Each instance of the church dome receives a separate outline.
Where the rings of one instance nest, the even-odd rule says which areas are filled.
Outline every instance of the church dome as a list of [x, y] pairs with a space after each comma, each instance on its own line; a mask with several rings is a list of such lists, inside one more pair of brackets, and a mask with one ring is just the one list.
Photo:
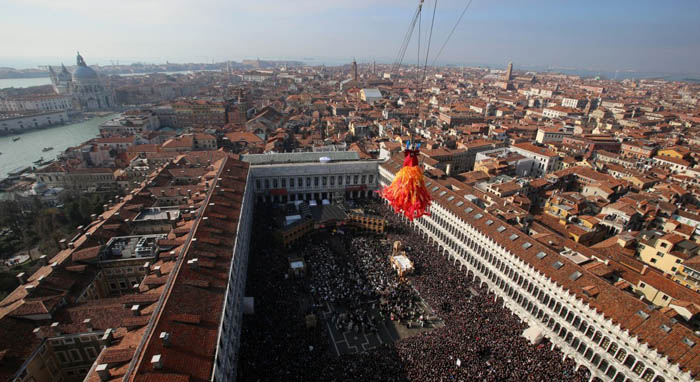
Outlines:
[[87, 66], [82, 56], [78, 52], [77, 59], [77, 67], [72, 76], [74, 81], [79, 80], [94, 80], [98, 79], [97, 73], [91, 68]]
[[74, 71], [72, 76], [74, 81], [77, 80], [96, 79], [98, 78], [97, 74], [94, 70], [87, 66], [78, 66], [78, 68]]

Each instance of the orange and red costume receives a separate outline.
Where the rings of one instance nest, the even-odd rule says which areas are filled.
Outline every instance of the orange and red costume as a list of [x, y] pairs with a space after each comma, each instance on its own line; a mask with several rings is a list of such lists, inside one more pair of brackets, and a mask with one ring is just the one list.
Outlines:
[[419, 150], [406, 149], [404, 152], [405, 159], [402, 167], [396, 175], [391, 185], [382, 189], [380, 193], [382, 197], [386, 198], [396, 213], [402, 213], [411, 221], [424, 215], [430, 216], [428, 209], [431, 202], [430, 196], [425, 184], [422, 171], [418, 164], [418, 158]]

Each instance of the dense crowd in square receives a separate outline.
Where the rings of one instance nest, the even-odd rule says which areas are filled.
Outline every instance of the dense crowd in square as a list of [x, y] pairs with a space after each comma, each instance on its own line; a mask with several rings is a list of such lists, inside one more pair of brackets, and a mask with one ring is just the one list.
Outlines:
[[[388, 232], [382, 236], [356, 231], [318, 233], [305, 239], [288, 251], [268, 241], [255, 240], [256, 246], [251, 254], [247, 294], [256, 297], [256, 314], [244, 318], [238, 377], [241, 381], [291, 380], [464, 381], [589, 381], [589, 374], [585, 368], [576, 369], [572, 360], [566, 359], [546, 341], [534, 347], [521, 334], [527, 327], [473, 277], [453, 266], [438, 251], [392, 213], [390, 209], [374, 201], [365, 207], [389, 219]], [[329, 340], [324, 321], [307, 329], [304, 318], [306, 314], [328, 304], [348, 308], [341, 323], [348, 330], [373, 331], [380, 320], [396, 319], [402, 325], [428, 319], [428, 314], [417, 307], [421, 297], [445, 323], [444, 327], [419, 331], [394, 343], [385, 343], [367, 352], [338, 356], [329, 350]], [[401, 283], [388, 261], [392, 242], [400, 240], [416, 268], [408, 283]], [[302, 255], [307, 263], [309, 274], [307, 280], [287, 277], [288, 257], [292, 253]], [[349, 247], [348, 254], [339, 254], [333, 242], [344, 241]], [[259, 221], [258, 238], [271, 228]], [[311, 306], [304, 307], [304, 296], [312, 296]], [[340, 315], [331, 315], [331, 324], [338, 324]], [[375, 307], [383, 316], [368, 317]]]

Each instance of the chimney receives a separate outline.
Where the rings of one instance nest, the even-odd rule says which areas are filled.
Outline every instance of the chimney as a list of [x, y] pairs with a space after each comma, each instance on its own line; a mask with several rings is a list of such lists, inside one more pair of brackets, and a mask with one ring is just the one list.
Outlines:
[[54, 335], [59, 336], [62, 334], [60, 328], [57, 326], [59, 326], [59, 322], [53, 322], [50, 326], [51, 329], [54, 334]]
[[43, 340], [45, 338], [44, 333], [42, 329], [42, 327], [38, 327], [34, 329], [33, 332], [36, 337]]
[[16, 276], [19, 281], [20, 286], [21, 285], [23, 285], [27, 282], [28, 276], [25, 272], [22, 272], [18, 274]]
[[47, 255], [43, 255], [39, 258], [38, 262], [40, 265], [41, 266], [46, 266], [48, 262], [48, 258]]
[[90, 318], [86, 318], [88, 319], [83, 320], [83, 323], [86, 327], [88, 332], [92, 332], [94, 328]]
[[71, 243], [68, 243], [68, 248], [70, 249], [74, 249], [75, 247], [74, 243], [73, 242], [69, 242]]
[[150, 274], [150, 262], [145, 262], [143, 266], [142, 265], [143, 270], [146, 275]]
[[93, 221], [97, 219], [97, 214], [92, 214], [90, 215], [91, 221]]
[[161, 340], [164, 348], [165, 347], [169, 347], [170, 343], [170, 334], [167, 332], [161, 332], [159, 337]]
[[111, 343], [113, 339], [113, 329], [109, 328], [110, 329], [107, 329], [103, 335], [100, 340], [101, 345], [105, 346], [109, 346]]
[[140, 312], [140, 305], [136, 304], [137, 305], [133, 305], [131, 309], [131, 312], [133, 316], [139, 316]]
[[648, 266], [647, 265], [643, 265], [642, 269], [640, 273], [642, 274], [640, 275], [644, 275], [646, 274], [648, 270]]
[[59, 247], [62, 249], [66, 249], [67, 247], [67, 240], [65, 239], [63, 239], [59, 241]]
[[158, 370], [162, 369], [162, 367], [161, 354], [155, 354], [151, 359], [151, 363], [154, 369]]
[[451, 174], [451, 166], [452, 166], [451, 164], [447, 164], [446, 167], [445, 174], [448, 176], [452, 175]]
[[104, 363], [98, 365], [97, 366], [95, 370], [99, 377], [101, 381], [108, 381], [111, 377], [111, 376], [108, 369], [108, 365]]
[[162, 266], [155, 266], [153, 269], [154, 273], [159, 277], [162, 276], [161, 267]]
[[195, 270], [199, 268], [198, 263], [198, 258], [193, 258], [195, 259], [188, 260], [187, 262], [190, 267]]

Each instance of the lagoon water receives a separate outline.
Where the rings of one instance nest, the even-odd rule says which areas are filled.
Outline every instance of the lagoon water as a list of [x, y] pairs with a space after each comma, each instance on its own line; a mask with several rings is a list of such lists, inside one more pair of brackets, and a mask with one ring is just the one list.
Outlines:
[[[53, 159], [62, 152], [69, 147], [76, 146], [99, 135], [99, 125], [103, 122], [115, 117], [116, 115], [95, 118], [67, 125], [61, 125], [46, 129], [33, 131], [20, 134], [0, 137], [0, 178], [5, 178], [9, 172], [29, 166], [36, 166], [32, 163], [40, 158]], [[45, 147], [53, 147], [53, 150], [46, 152], [41, 151]], [[19, 141], [13, 141], [13, 137], [20, 137]]]

